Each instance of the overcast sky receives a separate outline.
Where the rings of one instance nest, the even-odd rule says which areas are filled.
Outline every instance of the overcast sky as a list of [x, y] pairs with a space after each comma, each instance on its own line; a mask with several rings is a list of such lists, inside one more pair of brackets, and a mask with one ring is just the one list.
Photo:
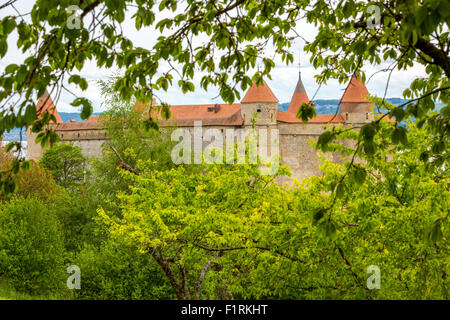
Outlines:
[[[287, 66], [279, 61], [275, 60], [276, 65], [271, 74], [272, 79], [265, 79], [280, 102], [288, 102], [296, 85], [299, 69], [298, 65], [300, 60], [302, 77], [305, 88], [311, 99], [318, 86], [313, 76], [321, 72], [313, 68], [309, 61], [310, 56], [303, 52], [304, 41], [299, 39], [292, 46], [291, 51], [295, 57], [294, 64]], [[176, 85], [177, 81], [174, 81], [174, 86], [169, 88], [168, 92], [159, 92], [158, 96], [170, 104], [196, 104], [219, 103], [223, 101], [218, 97], [218, 88], [210, 88], [207, 92], [200, 88], [199, 81], [201, 77], [200, 73], [195, 76], [194, 82], [197, 91], [183, 95], [181, 91]], [[80, 74], [89, 81], [89, 88], [83, 92], [79, 90], [75, 86], [69, 87], [74, 92], [91, 100], [95, 112], [100, 112], [104, 109], [99, 89], [94, 81], [101, 79], [106, 79], [118, 69], [98, 69], [95, 62], [88, 62]], [[402, 97], [403, 90], [408, 87], [412, 80], [425, 74], [422, 66], [415, 66], [406, 71], [394, 71], [391, 76], [390, 85], [387, 92], [387, 97]], [[134, 26], [134, 22], [131, 18], [132, 12], [129, 12], [125, 21], [122, 25], [125, 34], [135, 45], [149, 49], [153, 47], [158, 34], [150, 29], [142, 29], [138, 32]], [[26, 56], [16, 49], [17, 34], [11, 34], [8, 44], [9, 48], [7, 55], [0, 60], [0, 73], [10, 63], [21, 63]], [[340, 84], [336, 81], [332, 80], [319, 90], [316, 99], [340, 99], [347, 84]], [[383, 96], [385, 89], [388, 74], [381, 72], [373, 76], [366, 85], [371, 94]], [[60, 112], [73, 112], [78, 111], [69, 104], [75, 98], [63, 90], [57, 107]], [[302, 21], [297, 27], [297, 31], [308, 40], [313, 40], [316, 33], [315, 27]], [[16, 8], [22, 13], [29, 12], [34, 1], [26, 0], [19, 0]], [[376, 66], [365, 65], [364, 70], [368, 78], [377, 71], [387, 67], [389, 62], [382, 65]], [[0, 10], [0, 19], [9, 14], [16, 14], [11, 10]], [[267, 52], [270, 56], [270, 47]]]

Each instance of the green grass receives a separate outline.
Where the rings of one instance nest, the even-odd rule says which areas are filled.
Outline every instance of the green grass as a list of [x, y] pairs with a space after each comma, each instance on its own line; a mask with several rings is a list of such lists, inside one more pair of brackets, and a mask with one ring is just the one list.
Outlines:
[[58, 295], [53, 294], [51, 295], [31, 295], [26, 293], [18, 292], [11, 286], [5, 281], [0, 280], [0, 300], [51, 300], [70, 299], [69, 296], [65, 297]]

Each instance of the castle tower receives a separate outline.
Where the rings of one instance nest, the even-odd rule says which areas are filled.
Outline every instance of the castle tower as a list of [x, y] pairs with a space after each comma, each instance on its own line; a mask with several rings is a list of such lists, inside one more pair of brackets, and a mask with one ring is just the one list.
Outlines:
[[[38, 101], [36, 105], [36, 110], [38, 118], [41, 118], [42, 115], [46, 113], [52, 114], [55, 117], [56, 123], [61, 123], [63, 122], [47, 90], [46, 90], [44, 94]], [[35, 140], [38, 134], [38, 133], [31, 132], [31, 126], [27, 130], [27, 158], [30, 160], [39, 160], [42, 156], [44, 152], [40, 144], [36, 144]], [[56, 124], [52, 122], [48, 125], [51, 126]]]
[[368, 101], [369, 93], [364, 83], [353, 74], [351, 79], [340, 101], [340, 113], [346, 123], [363, 123], [368, 122], [373, 120], [373, 104]]
[[310, 102], [301, 79], [301, 72], [299, 72], [299, 76], [297, 84], [291, 99], [287, 112], [297, 114], [298, 110], [302, 104]]
[[56, 123], [61, 123], [63, 122], [54, 104], [52, 99], [49, 94], [47, 90], [46, 90], [44, 94], [38, 101], [36, 105], [36, 109], [38, 117], [46, 113], [53, 114], [56, 120]]
[[244, 121], [244, 125], [251, 125], [251, 121], [256, 111], [256, 125], [276, 125], [278, 105], [278, 100], [264, 80], [262, 85], [257, 86], [255, 82], [247, 92], [241, 102], [241, 115]]

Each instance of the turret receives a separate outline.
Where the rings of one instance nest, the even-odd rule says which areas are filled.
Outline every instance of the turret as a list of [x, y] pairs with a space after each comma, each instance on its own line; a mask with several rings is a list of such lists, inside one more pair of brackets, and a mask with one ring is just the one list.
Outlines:
[[310, 102], [306, 92], [301, 79], [301, 74], [299, 71], [299, 76], [297, 84], [291, 99], [287, 112], [297, 114], [298, 110], [302, 104]]
[[61, 123], [63, 122], [54, 104], [52, 99], [49, 94], [47, 90], [46, 90], [44, 94], [38, 101], [36, 105], [36, 111], [39, 118], [42, 114], [48, 113], [54, 115], [55, 119], [56, 119], [56, 123]]
[[368, 101], [369, 93], [364, 83], [353, 74], [351, 79], [340, 101], [340, 113], [346, 123], [363, 123], [368, 122], [373, 120], [373, 104]]
[[[36, 105], [36, 111], [38, 118], [41, 118], [43, 114], [47, 113], [51, 114], [55, 117], [56, 123], [61, 123], [63, 122], [47, 90], [46, 90], [44, 94], [38, 101]], [[42, 156], [44, 151], [40, 144], [36, 144], [35, 140], [38, 134], [38, 133], [31, 132], [31, 127], [29, 127], [27, 131], [27, 158], [31, 160], [39, 160]], [[49, 125], [55, 125], [55, 122], [52, 121]]]
[[255, 82], [247, 92], [241, 102], [241, 115], [244, 121], [244, 125], [251, 125], [251, 120], [255, 112], [257, 113], [256, 122], [257, 125], [275, 125], [277, 120], [278, 100], [264, 80], [262, 85], [257, 86]]

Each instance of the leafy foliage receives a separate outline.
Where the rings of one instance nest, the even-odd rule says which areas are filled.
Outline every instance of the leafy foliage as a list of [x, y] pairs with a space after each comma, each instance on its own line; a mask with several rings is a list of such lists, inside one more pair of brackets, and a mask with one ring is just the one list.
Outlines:
[[79, 188], [84, 183], [88, 172], [87, 165], [87, 158], [82, 153], [80, 147], [67, 143], [60, 143], [53, 146], [49, 149], [45, 151], [40, 161], [41, 164], [50, 172], [51, 172], [56, 182], [60, 185], [66, 188]]
[[60, 225], [54, 212], [47, 209], [46, 205], [34, 198], [14, 198], [10, 202], [2, 203], [0, 207], [0, 276], [2, 280], [6, 280], [14, 286], [16, 290], [32, 293], [43, 294], [58, 291], [63, 287], [65, 270], [64, 259], [65, 254], [63, 240], [60, 233]]
[[57, 194], [52, 195], [47, 201], [47, 205], [50, 210], [55, 213], [61, 226], [61, 233], [64, 240], [64, 245], [68, 253], [73, 256], [81, 250], [86, 245], [97, 245], [105, 238], [104, 234], [96, 221], [96, 209], [100, 202], [96, 194], [92, 194], [86, 190], [63, 190]]
[[119, 168], [125, 165], [131, 168], [135, 168], [139, 160], [153, 160], [157, 169], [163, 170], [174, 167], [171, 157], [171, 150], [175, 144], [170, 137], [172, 129], [166, 128], [159, 130], [148, 128], [144, 119], [148, 118], [148, 111], [144, 106], [140, 109], [132, 103], [124, 102], [113, 89], [113, 80], [105, 82], [100, 80], [99, 84], [104, 98], [104, 105], [108, 110], [101, 115], [101, 120], [105, 128], [107, 136], [111, 138], [104, 143], [101, 156], [92, 160], [92, 182], [89, 187], [89, 191], [102, 199], [103, 205], [107, 203], [110, 208], [116, 207], [116, 194], [120, 191], [128, 191], [128, 185], [119, 172]]
[[[424, 130], [419, 130], [412, 125], [408, 127], [410, 138], [406, 144], [391, 145], [389, 135], [394, 129], [391, 123], [382, 120], [380, 124], [383, 137], [372, 140], [378, 147], [373, 155], [358, 153], [364, 160], [351, 158], [339, 166], [323, 159], [322, 175], [281, 187], [269, 176], [261, 176], [256, 167], [247, 165], [225, 166], [204, 166], [202, 175], [188, 173], [181, 167], [165, 171], [155, 170], [150, 163], [140, 163], [140, 176], [127, 171], [121, 172], [131, 185], [131, 193], [120, 194], [122, 217], [110, 216], [102, 209], [98, 211], [108, 225], [112, 239], [120, 239], [136, 247], [142, 255], [151, 256], [160, 266], [178, 299], [195, 298], [228, 298], [337, 299], [424, 299], [448, 298], [449, 246], [449, 210], [448, 169], [424, 166], [418, 156], [420, 148], [430, 138]], [[370, 291], [366, 284], [367, 268], [375, 264], [381, 268], [382, 289]], [[341, 144], [330, 144], [330, 151], [340, 150], [353, 155], [353, 147]], [[359, 133], [352, 130], [343, 133], [348, 138], [359, 138]], [[288, 174], [282, 169], [280, 174]]]
[[74, 263], [80, 267], [82, 271], [82, 289], [75, 292], [75, 299], [128, 300], [173, 299], [173, 295], [167, 282], [158, 266], [149, 257], [139, 254], [137, 251], [122, 243], [110, 240], [102, 243], [99, 247], [88, 245], [77, 255]]

